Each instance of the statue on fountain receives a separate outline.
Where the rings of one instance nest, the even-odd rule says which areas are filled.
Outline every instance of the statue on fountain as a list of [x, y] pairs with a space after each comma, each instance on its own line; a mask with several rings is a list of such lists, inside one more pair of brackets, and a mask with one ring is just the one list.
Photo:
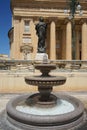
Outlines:
[[37, 48], [38, 52], [39, 53], [45, 53], [46, 49], [46, 47], [45, 42], [46, 38], [47, 24], [45, 23], [43, 17], [40, 17], [39, 19], [39, 23], [37, 24], [35, 30], [36, 28], [36, 33], [38, 37], [38, 50]]

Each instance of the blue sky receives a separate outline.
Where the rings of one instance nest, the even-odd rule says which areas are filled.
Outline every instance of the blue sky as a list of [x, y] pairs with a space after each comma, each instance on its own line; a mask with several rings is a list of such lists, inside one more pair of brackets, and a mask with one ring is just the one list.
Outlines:
[[9, 47], [9, 43], [8, 32], [11, 27], [11, 15], [10, 4], [10, 0], [0, 0], [0, 54], [8, 54], [9, 56], [10, 51]]

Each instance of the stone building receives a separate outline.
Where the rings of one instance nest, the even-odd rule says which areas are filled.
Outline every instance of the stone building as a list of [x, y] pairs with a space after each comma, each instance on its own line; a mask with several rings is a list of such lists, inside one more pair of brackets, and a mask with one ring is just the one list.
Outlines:
[[[72, 54], [73, 50], [72, 41], [72, 27], [71, 20], [67, 19], [68, 16], [69, 15], [64, 13], [64, 8], [68, 6], [67, 5], [66, 0], [11, 0], [12, 21], [12, 27], [9, 31], [8, 36], [9, 34], [10, 44], [10, 57], [13, 59], [35, 59], [35, 58], [37, 51], [37, 38], [36, 33], [35, 26], [38, 21], [40, 16], [44, 17], [45, 21], [47, 24], [48, 25], [47, 30], [47, 37], [46, 41], [47, 49], [46, 49], [49, 59], [54, 60], [59, 60], [57, 59], [64, 60], [72, 60], [73, 58]], [[74, 51], [75, 55], [74, 59], [81, 60], [87, 60], [87, 7], [87, 1], [85, 0], [79, 0], [80, 3], [83, 8], [83, 15], [81, 16], [78, 15], [78, 11], [75, 15], [75, 40]]]

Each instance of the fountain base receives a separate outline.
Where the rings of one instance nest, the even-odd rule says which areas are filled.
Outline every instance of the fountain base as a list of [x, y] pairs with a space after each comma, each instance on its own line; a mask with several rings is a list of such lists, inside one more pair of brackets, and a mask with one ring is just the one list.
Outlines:
[[[30, 96], [29, 97], [26, 101], [26, 104], [30, 106], [35, 106], [45, 108], [43, 107], [48, 108], [54, 107], [57, 103], [57, 97], [55, 95], [51, 94], [50, 93], [50, 98], [49, 96], [48, 100], [45, 101], [41, 99], [40, 93], [35, 93], [37, 94], [34, 94]], [[44, 98], [43, 97], [43, 99], [44, 99]], [[47, 98], [46, 97], [46, 99], [47, 99]]]
[[[84, 110], [83, 104], [77, 99], [73, 97], [67, 95], [59, 94], [60, 93], [56, 94], [57, 100], [57, 104], [51, 107], [44, 108], [40, 103], [39, 107], [37, 104], [34, 109], [33, 103], [31, 106], [30, 106], [26, 104], [27, 99], [29, 99], [29, 95], [25, 95], [17, 97], [16, 98], [11, 100], [7, 105], [6, 112], [7, 110], [7, 120], [9, 123], [10, 124], [17, 127], [17, 130], [23, 129], [24, 130], [49, 130], [47, 129], [54, 130], [63, 130], [67, 129], [67, 130], [72, 128], [73, 130], [77, 128], [80, 128], [84, 123], [86, 116], [86, 114]], [[14, 130], [13, 128], [10, 130]], [[36, 95], [38, 95], [37, 93]], [[31, 98], [31, 95], [30, 96]]]

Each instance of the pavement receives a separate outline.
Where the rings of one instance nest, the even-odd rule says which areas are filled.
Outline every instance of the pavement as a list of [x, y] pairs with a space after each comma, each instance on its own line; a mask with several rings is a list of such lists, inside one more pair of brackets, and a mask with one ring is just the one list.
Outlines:
[[0, 112], [1, 112], [6, 108], [6, 104], [7, 104], [9, 100], [18, 95], [21, 95], [19, 94], [0, 94]]

